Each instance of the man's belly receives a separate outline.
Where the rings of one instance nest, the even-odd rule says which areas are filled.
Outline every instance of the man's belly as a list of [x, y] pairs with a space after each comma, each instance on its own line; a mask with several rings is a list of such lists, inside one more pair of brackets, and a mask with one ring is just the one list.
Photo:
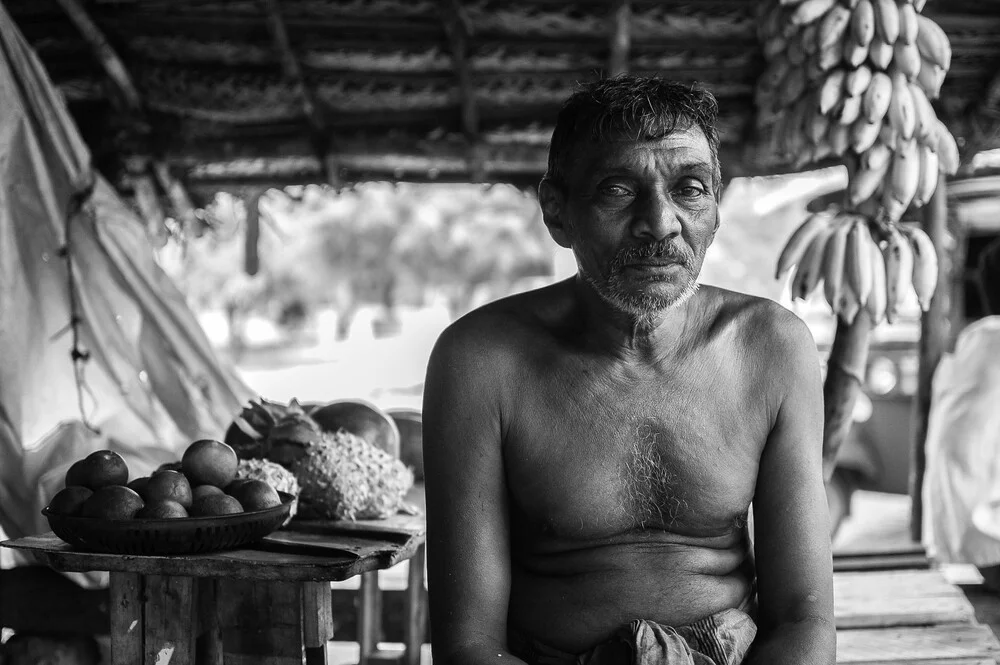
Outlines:
[[522, 637], [568, 653], [581, 653], [609, 638], [617, 629], [633, 620], [645, 619], [672, 626], [682, 626], [727, 608], [746, 607], [753, 590], [753, 568], [744, 538], [737, 543], [724, 547], [646, 540], [550, 554], [514, 556], [508, 618], [509, 629]]

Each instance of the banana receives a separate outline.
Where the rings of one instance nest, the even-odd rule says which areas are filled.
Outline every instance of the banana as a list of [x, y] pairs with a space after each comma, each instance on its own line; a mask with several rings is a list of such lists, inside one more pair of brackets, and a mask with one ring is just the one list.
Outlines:
[[839, 46], [850, 23], [852, 14], [851, 10], [840, 4], [836, 4], [827, 11], [820, 22], [817, 37], [820, 50], [836, 45]]
[[916, 123], [916, 112], [906, 76], [895, 70], [891, 76], [892, 86], [892, 92], [887, 115], [889, 122], [899, 133], [901, 139], [908, 140], [913, 136]]
[[954, 175], [957, 171], [960, 165], [960, 157], [957, 144], [953, 136], [946, 126], [939, 119], [937, 127], [937, 141], [936, 150], [939, 160], [939, 168], [941, 172], [947, 175]]
[[844, 264], [847, 242], [847, 238], [850, 227], [849, 219], [844, 216], [838, 216], [834, 222], [834, 229], [826, 245], [823, 258], [822, 271], [824, 286], [824, 294], [831, 307], [836, 309], [839, 298], [844, 274]]
[[805, 69], [802, 67], [791, 67], [785, 77], [779, 90], [779, 103], [783, 106], [788, 106], [798, 99], [806, 87]]
[[900, 40], [895, 43], [893, 49], [893, 63], [910, 81], [916, 78], [922, 66], [922, 60], [918, 49], [915, 43], [905, 43]]
[[804, 27], [800, 32], [802, 45], [803, 49], [807, 54], [811, 55], [818, 50], [818, 41], [817, 37], [819, 28], [819, 22], [814, 22]]
[[872, 287], [865, 307], [871, 317], [873, 324], [877, 325], [884, 320], [886, 309], [886, 273], [884, 260], [882, 252], [876, 243], [872, 241], [869, 245], [870, 262], [872, 267]]
[[842, 287], [838, 304], [835, 310], [840, 319], [849, 325], [853, 323], [860, 310], [860, 306], [857, 296], [853, 291], [848, 284], [844, 283]]
[[887, 168], [894, 151], [881, 141], [878, 141], [866, 151], [862, 157], [862, 164], [864, 168], [876, 170]]
[[823, 17], [837, 2], [837, 0], [804, 0], [797, 5], [789, 18], [791, 24], [798, 26], [803, 26], [811, 23]]
[[925, 205], [931, 198], [938, 184], [940, 175], [939, 170], [939, 159], [937, 153], [927, 145], [920, 144], [920, 173], [917, 187], [912, 204], [918, 207]]
[[791, 66], [787, 58], [782, 57], [774, 59], [770, 62], [758, 80], [758, 87], [770, 90], [778, 90], [781, 85], [788, 74]]
[[844, 85], [846, 73], [844, 69], [840, 68], [836, 68], [827, 73], [826, 77], [820, 87], [818, 107], [821, 114], [826, 114], [833, 109], [844, 95]]
[[842, 156], [850, 145], [850, 127], [839, 123], [830, 123], [828, 129], [827, 141], [830, 145], [831, 153], [837, 156]]
[[864, 217], [858, 215], [853, 218], [848, 234], [845, 261], [845, 272], [846, 282], [857, 297], [858, 305], [863, 305], [867, 302], [872, 286], [872, 268], [868, 245], [872, 243], [867, 221]]
[[855, 122], [859, 117], [861, 113], [862, 97], [856, 96], [844, 96], [832, 111], [832, 118], [841, 124], [849, 125]]
[[779, 5], [783, 7], [792, 7], [801, 4], [803, 0], [779, 0]]
[[862, 166], [851, 176], [848, 186], [848, 200], [851, 206], [857, 206], [874, 195], [888, 172], [893, 160], [889, 159], [882, 164], [874, 167]]
[[909, 86], [916, 118], [914, 135], [923, 143], [928, 143], [936, 130], [937, 117], [932, 105], [921, 87], [911, 82]]
[[911, 203], [916, 193], [920, 178], [920, 158], [919, 145], [914, 139], [901, 144], [894, 153], [887, 184], [883, 197], [883, 204], [889, 220], [895, 222], [899, 220]]
[[878, 138], [881, 127], [881, 123], [869, 123], [864, 117], [860, 117], [851, 124], [850, 142], [852, 150], [859, 155], [863, 153], [871, 147]]
[[916, 80], [917, 84], [924, 90], [929, 99], [938, 99], [946, 72], [944, 69], [936, 65], [925, 59], [921, 60], [921, 68], [917, 75]]
[[871, 43], [875, 33], [875, 18], [872, 0], [860, 0], [852, 13], [850, 29], [850, 36], [854, 43], [860, 46], [866, 47]]
[[891, 101], [893, 92], [892, 79], [884, 71], [874, 71], [869, 85], [863, 96], [862, 108], [864, 117], [870, 123], [880, 122], [887, 112]]
[[915, 42], [922, 57], [946, 71], [950, 68], [952, 53], [949, 39], [943, 29], [934, 20], [922, 15], [917, 16], [918, 29]]
[[899, 35], [897, 41], [909, 44], [915, 43], [919, 27], [917, 19], [918, 15], [917, 11], [910, 2], [901, 1], [897, 3], [899, 18]]
[[894, 53], [893, 44], [885, 41], [877, 33], [868, 47], [868, 59], [876, 69], [882, 70], [886, 70], [891, 62]]
[[896, 225], [890, 225], [888, 233], [887, 244], [883, 254], [886, 270], [886, 318], [890, 324], [895, 322], [898, 312], [900, 303], [905, 296], [907, 287], [911, 283], [913, 267], [913, 253], [910, 245], [899, 231]]
[[806, 250], [814, 238], [824, 229], [829, 227], [830, 219], [830, 214], [826, 212], [817, 212], [811, 214], [795, 229], [779, 255], [776, 266], [775, 278], [778, 279], [793, 266], [798, 264]]
[[788, 46], [789, 40], [784, 37], [780, 34], [776, 34], [763, 43], [763, 53], [766, 60], [770, 61], [779, 57], [783, 56]]
[[926, 1], [927, 0], [911, 0], [915, 10], [918, 14], [921, 13]]
[[847, 72], [846, 73], [843, 82], [844, 90], [847, 95], [856, 96], [860, 96], [868, 89], [873, 77], [871, 69], [866, 66], [862, 65]]
[[825, 72], [842, 63], [843, 48], [840, 42], [836, 42], [819, 50], [814, 56], [820, 70]]
[[801, 66], [806, 60], [808, 56], [802, 46], [800, 37], [797, 36], [789, 41], [784, 55], [792, 66]]
[[858, 44], [849, 38], [844, 42], [842, 56], [844, 61], [851, 67], [858, 67], [868, 59], [869, 55], [869, 47], [867, 44], [863, 45]]
[[899, 37], [900, 27], [899, 11], [894, 0], [873, 0], [876, 33], [886, 44], [893, 45]]
[[792, 296], [802, 299], [807, 299], [818, 286], [819, 280], [823, 277], [822, 265], [826, 244], [836, 228], [828, 223], [819, 233], [815, 235], [802, 257], [796, 269], [792, 284]]
[[883, 123], [880, 133], [879, 140], [891, 149], [894, 150], [899, 142], [899, 138], [898, 131], [889, 123]]
[[937, 254], [933, 243], [929, 237], [920, 227], [905, 227], [904, 234], [910, 245], [913, 257], [913, 264], [911, 281], [919, 304], [923, 311], [927, 311], [937, 286], [938, 273], [939, 267]]
[[810, 140], [813, 145], [818, 145], [825, 142], [825, 138], [830, 124], [829, 118], [821, 113], [815, 112], [807, 123], [807, 130]]

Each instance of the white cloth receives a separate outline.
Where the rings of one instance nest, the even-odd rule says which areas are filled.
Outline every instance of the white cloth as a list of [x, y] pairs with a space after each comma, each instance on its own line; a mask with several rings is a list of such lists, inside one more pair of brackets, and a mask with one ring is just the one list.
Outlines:
[[924, 544], [938, 561], [946, 563], [969, 563], [981, 566], [1000, 565], [1000, 316], [991, 316], [972, 323], [959, 335], [954, 352], [943, 357], [933, 378], [931, 404], [926, 442], [926, 470], [923, 491], [923, 522]]
[[[177, 460], [186, 444], [203, 437], [221, 438], [233, 416], [253, 393], [220, 362], [181, 294], [157, 263], [141, 222], [106, 181], [92, 171], [89, 154], [59, 94], [0, 3], [0, 526], [9, 538], [45, 532], [49, 526], [40, 511], [62, 486], [68, 465], [97, 449], [114, 449], [125, 458], [133, 477], [147, 474], [162, 462]], [[69, 228], [82, 347], [92, 355], [85, 366], [84, 410], [99, 434], [83, 425], [71, 350], [69, 291], [66, 263], [59, 253]], [[92, 189], [83, 210], [74, 212], [73, 198]]]

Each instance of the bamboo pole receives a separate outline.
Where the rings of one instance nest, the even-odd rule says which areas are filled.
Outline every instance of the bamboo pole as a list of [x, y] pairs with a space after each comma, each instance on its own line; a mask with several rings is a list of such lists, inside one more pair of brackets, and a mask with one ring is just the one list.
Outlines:
[[245, 236], [244, 269], [247, 275], [253, 276], [257, 274], [260, 267], [259, 254], [260, 220], [259, 202], [264, 190], [256, 187], [248, 193], [244, 200], [246, 208], [246, 229]]
[[612, 26], [610, 42], [610, 52], [608, 72], [610, 77], [629, 73], [629, 58], [631, 43], [630, 23], [631, 19], [631, 0], [616, 0], [612, 16]]
[[457, 0], [440, 0], [439, 6], [445, 32], [449, 43], [460, 93], [462, 131], [468, 144], [466, 151], [471, 180], [478, 182], [486, 181], [484, 154], [479, 145], [479, 115], [471, 69], [468, 62], [468, 42], [471, 32], [469, 21]]
[[827, 360], [827, 370], [823, 388], [824, 406], [823, 464], [825, 480], [829, 481], [835, 468], [837, 453], [849, 434], [853, 421], [853, 412], [856, 400], [863, 386], [873, 324], [870, 314], [863, 306], [852, 323], [846, 323], [838, 317], [836, 331], [832, 347]]
[[934, 194], [924, 209], [922, 225], [937, 250], [939, 267], [937, 286], [927, 312], [922, 314], [919, 347], [918, 383], [912, 411], [913, 427], [913, 437], [911, 445], [910, 484], [911, 511], [910, 522], [910, 535], [913, 542], [921, 542], [923, 534], [923, 515], [922, 490], [926, 466], [926, 438], [931, 401], [933, 376], [943, 354], [948, 347], [950, 337], [949, 322], [952, 279], [954, 270], [953, 261], [947, 250], [948, 218], [946, 186], [946, 179], [942, 174]]

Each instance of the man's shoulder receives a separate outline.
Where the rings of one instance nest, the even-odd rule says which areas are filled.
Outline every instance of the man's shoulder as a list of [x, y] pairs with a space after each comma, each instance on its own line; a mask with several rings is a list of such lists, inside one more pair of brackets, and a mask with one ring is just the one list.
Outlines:
[[750, 348], [766, 352], [785, 351], [797, 349], [815, 351], [815, 341], [806, 323], [795, 313], [776, 301], [766, 298], [713, 286], [705, 288], [718, 304], [719, 318], [735, 327], [738, 339]]
[[481, 306], [463, 315], [448, 326], [439, 338], [438, 346], [459, 352], [472, 351], [484, 359], [506, 359], [524, 349], [526, 342], [537, 341], [549, 328], [566, 290], [565, 284], [561, 282], [555, 284], [508, 296]]

